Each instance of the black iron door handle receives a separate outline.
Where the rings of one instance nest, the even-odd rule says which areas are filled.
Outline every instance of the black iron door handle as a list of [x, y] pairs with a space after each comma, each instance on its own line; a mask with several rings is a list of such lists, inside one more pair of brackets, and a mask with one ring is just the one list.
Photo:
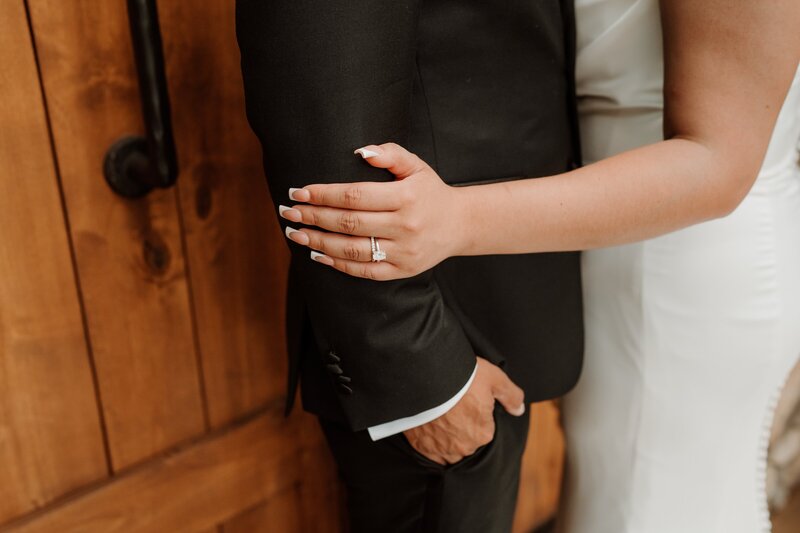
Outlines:
[[124, 137], [115, 142], [107, 152], [104, 163], [105, 179], [114, 191], [122, 196], [134, 198], [143, 196], [156, 187], [166, 188], [174, 184], [178, 175], [178, 166], [170, 113], [170, 104], [165, 72], [162, 41], [157, 11], [156, 0], [127, 0], [127, 7], [145, 127], [146, 131], [145, 137], [133, 136]]

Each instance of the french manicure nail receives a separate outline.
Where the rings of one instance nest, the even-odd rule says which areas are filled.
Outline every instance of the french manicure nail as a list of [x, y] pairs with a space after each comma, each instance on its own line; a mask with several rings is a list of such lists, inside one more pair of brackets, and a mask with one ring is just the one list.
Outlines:
[[289, 198], [296, 201], [303, 202], [307, 202], [310, 198], [310, 193], [304, 189], [300, 188], [289, 188]]
[[329, 266], [333, 266], [333, 260], [329, 257], [323, 254], [311, 250], [310, 255], [311, 259], [313, 260]]
[[511, 412], [512, 415], [517, 416], [522, 416], [525, 412], [525, 405], [523, 402], [518, 408]]
[[309, 237], [303, 232], [297, 230], [291, 227], [287, 226], [285, 230], [286, 237], [293, 241], [302, 245], [309, 245]]
[[356, 150], [355, 149], [354, 154], [360, 155], [364, 159], [368, 159], [377, 156], [381, 154], [381, 152], [364, 148], [360, 148]]
[[294, 222], [302, 222], [302, 214], [299, 210], [288, 207], [283, 205], [279, 205], [279, 213], [281, 217]]

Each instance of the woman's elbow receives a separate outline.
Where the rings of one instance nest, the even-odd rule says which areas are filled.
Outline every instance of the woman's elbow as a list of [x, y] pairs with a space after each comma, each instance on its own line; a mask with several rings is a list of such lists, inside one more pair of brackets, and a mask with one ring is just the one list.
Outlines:
[[754, 169], [742, 169], [741, 168], [730, 172], [721, 179], [722, 183], [718, 190], [711, 212], [711, 218], [723, 218], [733, 213], [744, 200], [750, 191], [758, 174], [759, 168]]

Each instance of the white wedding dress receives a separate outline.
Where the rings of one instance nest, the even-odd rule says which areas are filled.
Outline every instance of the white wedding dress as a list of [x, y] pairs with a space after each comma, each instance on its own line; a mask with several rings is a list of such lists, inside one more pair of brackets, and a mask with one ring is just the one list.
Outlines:
[[[564, 399], [564, 420], [569, 450], [562, 529], [566, 533], [757, 533], [771, 530], [765, 495], [765, 463], [771, 417], [782, 385], [800, 354], [800, 176], [797, 147], [800, 136], [800, 79], [796, 79], [782, 109], [762, 171], [746, 199], [731, 215], [641, 243], [585, 252], [583, 266], [587, 345], [584, 372], [577, 388]], [[585, 162], [591, 162], [662, 139], [662, 51], [658, 0], [576, 0], [578, 35], [577, 85]]]

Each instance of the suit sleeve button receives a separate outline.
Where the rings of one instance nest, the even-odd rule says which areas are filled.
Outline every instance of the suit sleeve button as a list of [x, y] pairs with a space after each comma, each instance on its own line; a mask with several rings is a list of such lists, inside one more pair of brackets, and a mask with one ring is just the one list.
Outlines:
[[344, 394], [349, 395], [353, 393], [353, 389], [350, 387], [342, 383], [338, 383], [338, 389], [340, 393]]
[[339, 375], [343, 374], [343, 371], [341, 367], [337, 364], [327, 364], [326, 366], [329, 372], [330, 372], [335, 375]]
[[337, 381], [340, 383], [344, 384], [348, 384], [352, 381], [350, 377], [348, 376], [343, 375], [339, 375], [338, 377], [337, 375]]
[[327, 358], [329, 363], [331, 363], [336, 364], [341, 362], [341, 358], [338, 356], [332, 351], [328, 354]]

